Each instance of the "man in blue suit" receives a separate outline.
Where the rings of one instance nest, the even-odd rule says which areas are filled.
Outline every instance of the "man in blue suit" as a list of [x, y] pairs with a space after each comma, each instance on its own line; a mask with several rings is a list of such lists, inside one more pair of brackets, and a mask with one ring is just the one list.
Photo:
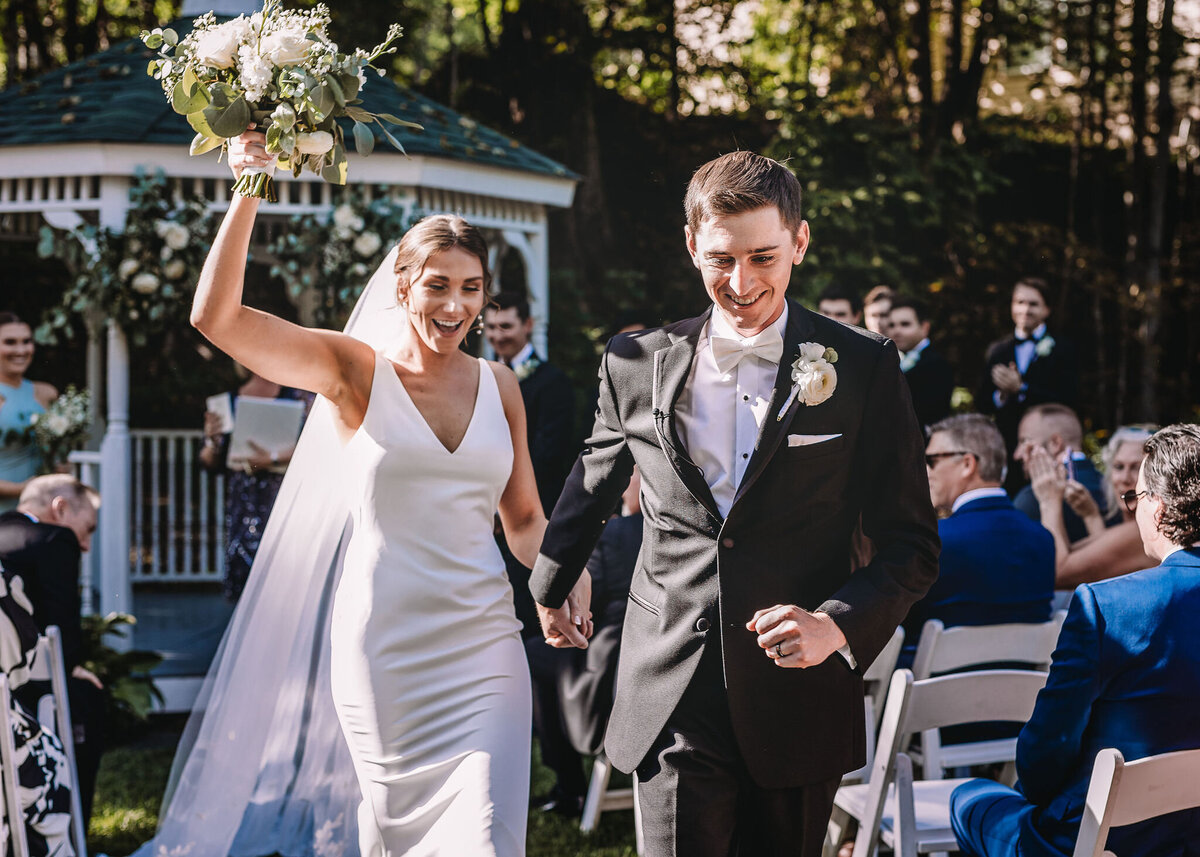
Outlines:
[[911, 657], [925, 621], [939, 618], [946, 626], [1048, 621], [1050, 617], [1055, 577], [1055, 547], [1051, 533], [1016, 509], [1002, 488], [1006, 457], [1003, 437], [991, 419], [977, 414], [950, 417], [932, 425], [925, 456], [933, 506], [952, 513], [937, 524], [942, 544], [938, 577], [924, 598], [914, 605], [905, 621], [906, 659]]
[[[974, 780], [957, 788], [951, 798], [952, 823], [963, 854], [979, 856], [1063, 857], [1073, 852], [1095, 756], [1101, 748], [1116, 747], [1128, 761], [1200, 745], [1200, 590], [1200, 424], [1165, 427], [1146, 443], [1147, 454], [1135, 490], [1122, 498], [1136, 509], [1136, 519], [1146, 552], [1161, 562], [1160, 566], [1077, 588], [1058, 642], [1048, 680], [1018, 741], [1017, 766], [1020, 781], [1016, 790], [985, 780]], [[1112, 830], [1107, 847], [1122, 857], [1193, 857], [1200, 854], [1200, 810], [1191, 810]]]

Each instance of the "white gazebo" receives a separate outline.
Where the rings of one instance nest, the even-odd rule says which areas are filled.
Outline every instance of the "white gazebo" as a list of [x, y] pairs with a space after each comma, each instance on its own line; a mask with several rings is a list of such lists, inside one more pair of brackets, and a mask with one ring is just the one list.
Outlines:
[[[66, 230], [87, 222], [121, 230], [130, 204], [128, 194], [138, 172], [162, 170], [178, 189], [190, 188], [217, 210], [228, 204], [230, 180], [227, 166], [213, 154], [192, 158], [186, 150], [193, 134], [183, 118], [170, 111], [158, 83], [144, 73], [152, 53], [135, 39], [0, 93], [0, 235], [15, 238], [34, 236], [43, 224]], [[351, 156], [350, 179], [357, 185], [381, 187], [400, 203], [423, 213], [457, 212], [487, 230], [497, 272], [506, 253], [516, 252], [522, 261], [535, 324], [535, 344], [545, 354], [549, 300], [547, 212], [571, 205], [577, 177], [561, 165], [418, 94], [373, 76], [363, 94], [366, 107], [419, 121], [425, 131], [396, 133], [409, 155], [404, 156], [381, 144], [368, 159]], [[98, 453], [79, 457], [86, 467], [99, 465], [98, 484], [104, 503], [101, 535], [94, 558], [98, 602], [89, 606], [101, 613], [132, 610], [133, 520], [140, 512], [135, 495], [129, 403], [129, 349], [122, 329], [107, 320], [88, 344], [88, 384], [95, 402], [104, 406], [104, 435]], [[308, 174], [281, 182], [279, 202], [262, 207], [263, 222], [332, 209], [331, 186]], [[190, 0], [184, 4], [183, 20], [171, 25], [181, 31], [190, 28], [191, 18], [209, 9], [232, 16], [247, 11], [245, 0]]]

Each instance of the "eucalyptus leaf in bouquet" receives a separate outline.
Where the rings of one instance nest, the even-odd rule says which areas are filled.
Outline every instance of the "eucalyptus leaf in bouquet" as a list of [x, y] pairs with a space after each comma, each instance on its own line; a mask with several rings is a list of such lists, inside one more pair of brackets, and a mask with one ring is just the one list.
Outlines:
[[[405, 151], [384, 123], [420, 129], [420, 125], [386, 113], [374, 114], [361, 107], [360, 91], [366, 81], [366, 68], [385, 73], [371, 64], [381, 56], [395, 52], [391, 44], [403, 34], [399, 25], [391, 25], [383, 42], [371, 50], [358, 49], [344, 54], [328, 36], [329, 10], [323, 3], [304, 11], [285, 10], [279, 0], [266, 0], [261, 11], [220, 22], [211, 11], [195, 20], [193, 30], [181, 39], [175, 30], [158, 28], [141, 33], [142, 42], [160, 55], [148, 65], [148, 73], [160, 81], [173, 110], [185, 116], [196, 134], [190, 147], [193, 156], [226, 146], [253, 124], [266, 132], [268, 152], [280, 156], [280, 165], [298, 176], [306, 169], [332, 183], [344, 186], [347, 176], [346, 143], [338, 118], [351, 118], [356, 152], [365, 156], [372, 152], [375, 140], [370, 124], [378, 124], [386, 139], [401, 152]], [[275, 201], [271, 176], [258, 170], [245, 170], [233, 188], [239, 194]]]

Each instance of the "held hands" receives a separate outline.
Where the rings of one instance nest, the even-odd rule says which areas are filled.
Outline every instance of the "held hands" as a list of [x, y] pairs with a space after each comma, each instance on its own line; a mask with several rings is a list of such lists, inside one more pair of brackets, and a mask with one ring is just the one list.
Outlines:
[[1021, 391], [1022, 379], [1015, 363], [1011, 362], [1007, 364], [996, 364], [991, 369], [992, 381], [1000, 392], [1008, 397]]
[[546, 643], [555, 648], [577, 648], [586, 649], [588, 645], [587, 639], [592, 635], [593, 629], [592, 615], [590, 608], [591, 594], [591, 580], [589, 572], [585, 569], [569, 594], [565, 603], [559, 608], [549, 608], [540, 604], [536, 606]]
[[252, 130], [256, 127], [253, 123], [238, 138], [231, 138], [228, 142], [228, 154], [229, 164], [236, 180], [240, 178], [243, 171], [249, 168], [256, 168], [273, 176], [278, 164], [278, 156], [266, 153], [266, 137], [264, 133]]
[[746, 629], [758, 633], [757, 643], [779, 667], [805, 668], [820, 664], [846, 644], [845, 636], [831, 617], [823, 613], [813, 613], [793, 605], [777, 605], [770, 608], [758, 610], [746, 625]]

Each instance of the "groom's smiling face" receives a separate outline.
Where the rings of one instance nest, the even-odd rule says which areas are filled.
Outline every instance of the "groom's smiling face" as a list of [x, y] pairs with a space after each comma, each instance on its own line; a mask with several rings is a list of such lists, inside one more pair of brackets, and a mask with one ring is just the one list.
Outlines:
[[792, 267], [802, 262], [809, 240], [808, 224], [804, 221], [794, 233], [784, 224], [778, 208], [772, 205], [733, 214], [719, 214], [702, 221], [696, 230], [685, 228], [688, 251], [702, 276], [710, 299], [737, 333], [743, 336], [753, 336], [778, 319], [783, 309]]

